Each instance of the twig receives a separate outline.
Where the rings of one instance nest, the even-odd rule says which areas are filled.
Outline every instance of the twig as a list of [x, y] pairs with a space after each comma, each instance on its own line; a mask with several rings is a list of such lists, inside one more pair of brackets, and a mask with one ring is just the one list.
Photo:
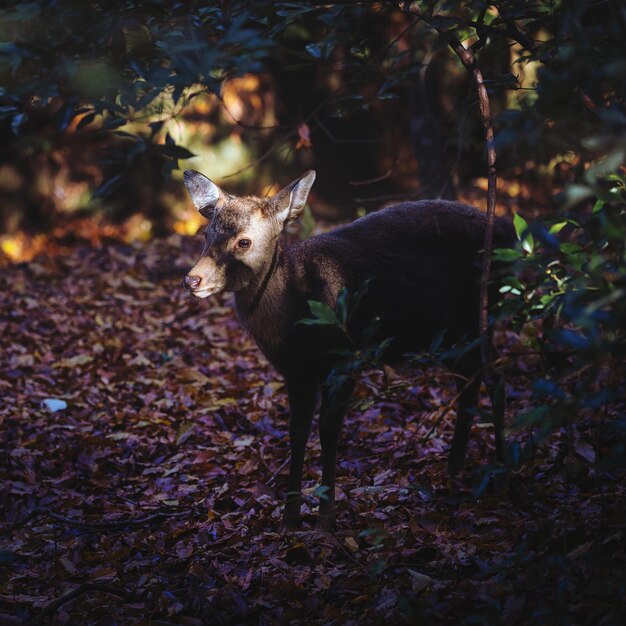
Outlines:
[[381, 182], [387, 179], [391, 176], [393, 172], [393, 168], [390, 168], [387, 172], [379, 176], [365, 180], [352, 181], [348, 181], [348, 185], [353, 186], [364, 186]]
[[105, 593], [119, 597], [126, 601], [132, 598], [131, 594], [122, 589], [108, 585], [93, 583], [83, 583], [73, 590], [65, 594], [47, 605], [35, 621], [34, 624], [50, 624], [49, 617], [50, 619], [62, 605], [88, 592], [94, 592]]
[[69, 518], [50, 510], [43, 508], [35, 508], [21, 520], [15, 523], [10, 530], [13, 531], [29, 522], [33, 518], [39, 516], [47, 516], [60, 523], [89, 530], [108, 530], [122, 528], [129, 526], [142, 525], [155, 521], [171, 517], [183, 517], [189, 515], [189, 511], [158, 511], [151, 514], [131, 519], [89, 523], [82, 521]]
[[282, 463], [270, 478], [267, 483], [267, 487], [274, 483], [277, 478], [280, 474], [280, 473], [289, 462], [289, 459], [288, 459]]
[[169, 511], [158, 511], [152, 514], [136, 518], [124, 520], [117, 520], [105, 522], [86, 523], [63, 516], [51, 511], [47, 511], [48, 516], [59, 522], [87, 529], [104, 530], [122, 528], [129, 526], [143, 525], [155, 521], [171, 517], [183, 517], [189, 515], [189, 511], [167, 512]]
[[439, 426], [450, 411], [452, 406], [457, 404], [459, 399], [464, 392], [468, 389], [470, 385], [474, 383], [478, 376], [479, 372], [472, 377], [469, 378], [461, 390], [456, 395], [444, 408], [427, 434], [418, 441], [418, 445], [422, 445], [428, 442], [432, 435]]
[[[278, 468], [269, 479], [266, 484], [269, 488], [276, 480], [283, 468], [289, 464], [290, 460], [288, 457]], [[248, 506], [252, 500], [256, 497], [253, 493], [238, 507], [242, 509]], [[260, 453], [259, 455], [263, 464], [268, 470], [270, 469], [265, 462]]]
[[361, 569], [364, 573], [369, 574], [369, 568], [365, 565], [358, 559], [349, 551], [345, 547], [339, 540], [335, 535], [326, 533], [321, 533], [323, 539], [329, 539], [335, 544], [333, 545], [321, 540], [317, 542], [317, 544], [331, 549], [335, 548], [339, 548], [348, 558], [351, 561]]
[[314, 109], [301, 123], [294, 127], [271, 145], [270, 148], [259, 157], [244, 167], [237, 171], [223, 177], [223, 179], [234, 177], [256, 166], [272, 155], [275, 150], [298, 132], [299, 126], [303, 123], [307, 123], [311, 121], [320, 109], [328, 103], [333, 98], [330, 94], [320, 102]]
[[254, 167], [255, 167], [265, 160], [270, 156], [291, 137], [295, 135], [298, 128], [294, 128], [293, 130], [287, 133], [282, 137], [276, 141], [259, 157], [247, 165], [240, 169], [227, 175], [222, 177], [223, 180], [237, 176]]
[[370, 197], [354, 197], [354, 202], [365, 203], [378, 203], [390, 200], [411, 200], [417, 198], [422, 191], [432, 186], [430, 184], [424, 187], [421, 187], [416, 191], [407, 192]]
[[122, 520], [114, 520], [107, 522], [97, 522], [93, 524], [89, 524], [61, 516], [50, 511], [49, 514], [54, 519], [62, 522], [84, 527], [104, 530], [108, 529], [123, 528], [127, 526], [147, 524], [151, 522], [168, 518], [174, 518], [183, 517], [189, 515], [189, 511], [182, 511], [175, 512], [159, 511], [152, 514], [137, 518]]
[[335, 143], [352, 144], [379, 144], [384, 142], [380, 139], [371, 139], [349, 138], [345, 138], [335, 137], [323, 122], [319, 118], [317, 114], [313, 114], [312, 117], [319, 127], [327, 136], [331, 141]]
[[32, 519], [40, 513], [39, 509], [35, 508], [25, 515], [22, 519], [18, 520], [12, 524], [8, 525], [8, 534], [20, 528], [28, 523]]
[[583, 104], [587, 110], [596, 116], [598, 116], [598, 107], [588, 94], [579, 86], [575, 88]]
[[230, 111], [223, 98], [219, 93], [209, 92], [217, 98], [225, 111], [235, 124], [235, 125], [247, 130], [250, 130], [259, 132], [267, 130], [275, 130], [288, 128], [288, 126], [278, 124], [268, 125], [259, 125], [247, 124], [236, 118]]

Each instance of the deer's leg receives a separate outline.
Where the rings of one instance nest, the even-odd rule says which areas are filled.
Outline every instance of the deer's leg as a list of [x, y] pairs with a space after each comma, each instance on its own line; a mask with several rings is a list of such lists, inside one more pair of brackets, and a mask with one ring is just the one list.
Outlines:
[[335, 483], [337, 456], [337, 447], [343, 421], [354, 387], [354, 381], [348, 380], [343, 385], [340, 390], [332, 394], [325, 390], [323, 391], [319, 422], [320, 432], [320, 440], [322, 452], [322, 483], [323, 492], [320, 497], [318, 524], [318, 530], [331, 531], [334, 525], [335, 517]]
[[[482, 377], [478, 375], [480, 371], [480, 351], [476, 350], [465, 356], [453, 370], [458, 374], [457, 387], [461, 393], [458, 404], [456, 425], [449, 457], [449, 472], [452, 476], [463, 468], [468, 443], [473, 419], [473, 410], [478, 404], [478, 397], [481, 381], [484, 380], [492, 404], [493, 420], [495, 436], [496, 461], [502, 464], [505, 460], [504, 420], [506, 398], [504, 378], [495, 368], [490, 367], [488, 372], [482, 372]], [[495, 355], [495, 348], [491, 342], [490, 349], [490, 355]]]
[[478, 351], [474, 351], [465, 357], [453, 368], [457, 389], [460, 394], [458, 402], [456, 423], [448, 461], [448, 470], [450, 475], [454, 475], [463, 469], [472, 425], [478, 401], [481, 379], [478, 375], [480, 364], [480, 355]]
[[504, 376], [495, 368], [491, 368], [489, 375], [485, 376], [485, 384], [491, 400], [493, 415], [496, 455], [496, 461], [499, 463], [505, 463], [505, 457], [504, 419], [506, 404], [506, 392]]
[[283, 525], [287, 528], [299, 527], [300, 521], [301, 492], [303, 467], [306, 445], [310, 434], [312, 417], [315, 409], [315, 404], [318, 390], [316, 385], [291, 381], [287, 381], [290, 410], [289, 432], [290, 436], [290, 466], [287, 493], [283, 517]]

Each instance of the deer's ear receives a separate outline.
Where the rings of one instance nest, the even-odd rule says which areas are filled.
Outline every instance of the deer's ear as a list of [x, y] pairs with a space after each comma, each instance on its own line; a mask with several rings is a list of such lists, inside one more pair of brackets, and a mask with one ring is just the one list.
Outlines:
[[197, 171], [187, 170], [183, 176], [186, 187], [197, 210], [205, 217], [209, 217], [216, 205], [220, 197], [225, 195], [218, 186], [205, 176]]
[[276, 194], [273, 199], [276, 217], [282, 223], [296, 219], [300, 216], [304, 208], [307, 198], [316, 176], [315, 170], [309, 170], [304, 175], [292, 182]]

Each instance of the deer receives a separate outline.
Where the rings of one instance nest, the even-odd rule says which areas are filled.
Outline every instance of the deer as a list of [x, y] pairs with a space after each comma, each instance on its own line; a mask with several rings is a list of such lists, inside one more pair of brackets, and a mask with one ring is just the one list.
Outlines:
[[[339, 358], [334, 351], [338, 339], [329, 328], [298, 323], [310, 315], [310, 300], [334, 306], [342, 289], [355, 290], [367, 282], [367, 290], [351, 323], [350, 332], [359, 337], [373, 317], [379, 320], [378, 336], [391, 338], [385, 362], [400, 363], [406, 354], [424, 352], [441, 332], [448, 343], [479, 337], [479, 286], [486, 217], [478, 210], [458, 202], [439, 199], [401, 202], [370, 213], [350, 223], [287, 246], [281, 235], [286, 225], [301, 216], [317, 173], [311, 169], [271, 197], [232, 196], [198, 171], [184, 171], [184, 182], [195, 208], [208, 220], [201, 257], [184, 278], [184, 287], [196, 298], [205, 298], [222, 291], [233, 292], [238, 318], [275, 370], [284, 377], [289, 405], [289, 474], [282, 523], [289, 530], [301, 524], [301, 495], [304, 458], [314, 415], [318, 406], [322, 473], [317, 525], [321, 531], [332, 531], [336, 520], [335, 485], [338, 441], [355, 382], [349, 381], [341, 394], [331, 395], [325, 381]], [[476, 346], [448, 365], [458, 386], [457, 416], [448, 461], [449, 474], [454, 475], [463, 469], [470, 432], [476, 410], [482, 375], [480, 349]], [[494, 383], [485, 380], [493, 405], [496, 459], [504, 459], [503, 410], [496, 416]], [[516, 238], [511, 222], [497, 217], [493, 232], [494, 247], [512, 246]]]

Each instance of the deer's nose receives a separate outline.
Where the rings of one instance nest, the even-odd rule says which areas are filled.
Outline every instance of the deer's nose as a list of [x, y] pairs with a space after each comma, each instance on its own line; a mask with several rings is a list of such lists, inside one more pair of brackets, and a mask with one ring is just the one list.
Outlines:
[[202, 280], [200, 276], [194, 275], [187, 275], [184, 279], [184, 284], [185, 288], [191, 291], [195, 290], [200, 284]]

